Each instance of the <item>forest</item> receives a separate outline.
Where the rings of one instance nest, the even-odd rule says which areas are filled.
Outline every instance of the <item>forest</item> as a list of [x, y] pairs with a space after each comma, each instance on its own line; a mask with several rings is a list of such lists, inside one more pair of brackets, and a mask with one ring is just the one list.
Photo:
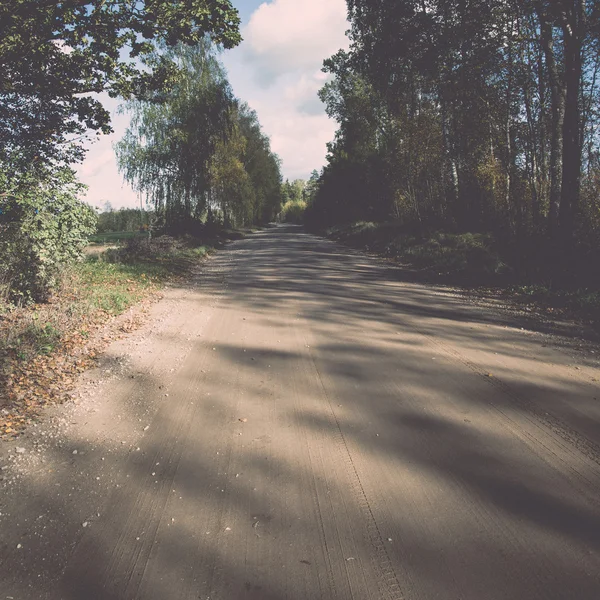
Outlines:
[[332, 228], [391, 255], [439, 253], [473, 271], [475, 278], [542, 284], [557, 289], [598, 288], [600, 245], [600, 155], [599, 124], [600, 35], [599, 2], [587, 0], [347, 0], [350, 46], [323, 61], [327, 80], [319, 94], [329, 116], [339, 124], [323, 169], [308, 179], [282, 182], [280, 161], [252, 108], [235, 96], [220, 59], [221, 52], [240, 43], [239, 15], [228, 0], [194, 0], [188, 3], [108, 1], [47, 3], [7, 0], [0, 7], [0, 295], [16, 303], [48, 299], [65, 268], [79, 258], [91, 233], [138, 226], [134, 214], [99, 215], [82, 201], [85, 190], [72, 168], [84, 158], [90, 139], [113, 130], [99, 93], [120, 99], [131, 124], [116, 146], [119, 171], [144, 201], [153, 221], [144, 225], [159, 234], [200, 236], [207, 225], [231, 228], [259, 225], [275, 219], [300, 223], [320, 233]]
[[382, 0], [348, 0], [350, 48], [332, 55], [323, 65], [330, 79], [320, 93], [329, 115], [339, 123], [335, 138], [328, 148], [327, 164], [319, 177], [317, 193], [306, 215], [313, 230], [364, 222], [380, 229], [390, 243], [402, 244], [402, 235], [439, 243], [467, 234], [480, 241], [500, 257], [494, 267], [518, 281], [536, 282], [555, 287], [598, 286], [600, 278], [600, 160], [599, 129], [600, 39], [599, 2], [586, 0], [404, 0], [390, 3]]
[[[280, 210], [281, 194], [280, 160], [272, 151], [254, 110], [234, 95], [219, 57], [221, 52], [240, 43], [238, 12], [228, 0], [192, 0], [186, 3], [101, 0], [86, 2], [30, 2], [26, 0], [7, 0], [0, 7], [0, 300], [17, 305], [48, 300], [60, 287], [94, 232], [151, 225], [154, 234], [191, 235], [201, 238], [205, 229], [244, 227], [270, 222]], [[110, 114], [102, 102], [106, 95], [121, 100], [123, 112], [130, 116], [130, 126], [116, 148], [119, 168], [123, 177], [145, 201], [152, 223], [144, 223], [131, 211], [103, 214], [99, 225], [96, 210], [84, 202], [85, 187], [78, 181], [74, 167], [83, 160], [93, 138], [112, 131]]]

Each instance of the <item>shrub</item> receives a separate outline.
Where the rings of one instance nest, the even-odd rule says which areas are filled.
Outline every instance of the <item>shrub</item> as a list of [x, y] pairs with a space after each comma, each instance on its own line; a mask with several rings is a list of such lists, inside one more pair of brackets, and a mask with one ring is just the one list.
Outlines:
[[304, 221], [304, 213], [306, 209], [306, 202], [302, 200], [290, 200], [283, 205], [278, 220], [281, 222], [300, 224]]
[[63, 268], [80, 257], [90, 235], [94, 233], [97, 217], [92, 208], [81, 201], [78, 196], [85, 187], [76, 181], [74, 173], [71, 169], [64, 168], [42, 179], [31, 176], [24, 176], [17, 179], [0, 171], [0, 282], [11, 301], [21, 303], [44, 301], [48, 299]]

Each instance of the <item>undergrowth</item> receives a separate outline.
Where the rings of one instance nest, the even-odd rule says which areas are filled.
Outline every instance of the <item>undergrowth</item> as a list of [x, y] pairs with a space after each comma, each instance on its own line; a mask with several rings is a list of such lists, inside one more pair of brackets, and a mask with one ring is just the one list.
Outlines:
[[0, 436], [16, 434], [20, 428], [43, 404], [64, 400], [64, 392], [74, 380], [77, 374], [88, 367], [93, 356], [77, 356], [81, 349], [108, 320], [155, 293], [166, 283], [186, 275], [196, 263], [212, 249], [212, 245], [201, 244], [192, 240], [157, 239], [152, 241], [133, 239], [119, 249], [88, 257], [63, 273], [60, 284], [46, 303], [18, 306], [0, 298]]
[[555, 317], [560, 315], [587, 321], [598, 330], [600, 326], [600, 290], [585, 288], [567, 290], [543, 284], [520, 284], [515, 273], [503, 260], [491, 235], [472, 233], [457, 233], [435, 232], [420, 236], [408, 233], [395, 223], [358, 222], [351, 224], [333, 227], [326, 232], [328, 236], [356, 248], [396, 259], [427, 277], [439, 278], [471, 288], [493, 289], [494, 295], [503, 295], [520, 304], [539, 307]]
[[500, 257], [494, 247], [494, 242], [491, 236], [483, 234], [434, 232], [428, 235], [418, 236], [404, 232], [398, 225], [391, 223], [360, 222], [350, 225], [334, 227], [327, 231], [328, 236], [352, 246], [385, 256], [400, 259], [414, 267], [440, 275], [452, 276], [466, 280], [471, 279], [481, 281], [505, 275], [509, 270]]

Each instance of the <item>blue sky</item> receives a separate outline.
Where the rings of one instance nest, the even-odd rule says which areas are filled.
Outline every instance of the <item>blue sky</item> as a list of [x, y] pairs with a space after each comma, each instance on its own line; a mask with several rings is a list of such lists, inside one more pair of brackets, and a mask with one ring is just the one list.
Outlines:
[[237, 0], [232, 3], [238, 10], [243, 24], [248, 23], [252, 14], [263, 2], [254, 0]]
[[[272, 0], [265, 2], [254, 0], [232, 0], [240, 12], [244, 40], [237, 48], [223, 53], [222, 58], [235, 94], [256, 110], [264, 130], [271, 139], [272, 148], [281, 157], [283, 174], [287, 178], [307, 178], [313, 169], [319, 169], [325, 163], [326, 143], [332, 139], [337, 124], [328, 119], [316, 94], [325, 81], [325, 76], [321, 71], [322, 61], [342, 47], [348, 47], [345, 32], [347, 28], [345, 0]], [[131, 189], [123, 183], [116, 166], [112, 144], [122, 136], [128, 124], [128, 116], [115, 114], [118, 102], [108, 99], [105, 105], [113, 111], [114, 134], [103, 138], [92, 146], [85, 161], [79, 168], [79, 176], [89, 187], [87, 199], [92, 205], [102, 207], [107, 201], [115, 208], [126, 206], [139, 206], [139, 200]]]

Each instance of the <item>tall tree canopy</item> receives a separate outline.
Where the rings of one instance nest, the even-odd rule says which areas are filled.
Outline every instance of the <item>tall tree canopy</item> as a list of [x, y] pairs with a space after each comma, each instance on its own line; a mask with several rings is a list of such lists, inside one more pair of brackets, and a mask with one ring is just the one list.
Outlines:
[[[347, 0], [351, 43], [349, 52], [340, 52], [326, 61], [324, 70], [333, 76], [321, 93], [329, 114], [341, 124], [330, 149], [328, 164], [323, 173], [315, 207], [320, 206], [322, 218], [331, 221], [357, 218], [398, 219], [418, 227], [440, 227], [491, 231], [525, 256], [539, 254], [542, 248], [568, 271], [575, 248], [600, 247], [599, 232], [591, 227], [598, 219], [598, 183], [600, 172], [598, 85], [600, 66], [599, 0], [398, 0]], [[526, 269], [527, 259], [519, 262]]]
[[170, 93], [160, 94], [159, 103], [151, 97], [143, 101], [133, 101], [128, 105], [132, 115], [131, 126], [116, 147], [119, 167], [127, 181], [152, 204], [165, 226], [173, 232], [196, 227], [207, 211], [219, 211], [227, 223], [241, 225], [269, 221], [276, 213], [280, 203], [280, 181], [279, 159], [271, 152], [269, 140], [262, 132], [255, 113], [234, 97], [213, 45], [208, 38], [193, 46], [178, 45], [164, 53], [177, 66], [179, 75]]
[[76, 160], [82, 157], [82, 146], [71, 142], [87, 130], [110, 132], [110, 117], [95, 94], [106, 91], [113, 97], [144, 97], [151, 92], [170, 86], [177, 67], [168, 57], [155, 53], [158, 44], [195, 44], [207, 34], [227, 49], [240, 42], [238, 13], [228, 0], [3, 0], [0, 4], [0, 161], [28, 165], [33, 161], [42, 164], [46, 161]]
[[[160, 115], [162, 98], [182, 77], [178, 71], [182, 66], [168, 50], [177, 44], [188, 48], [208, 38], [225, 49], [235, 46], [240, 41], [238, 13], [227, 0], [4, 0], [0, 4], [0, 238], [0, 288], [8, 286], [10, 295], [23, 299], [42, 299], [47, 297], [62, 267], [77, 257], [95, 225], [94, 215], [78, 196], [82, 189], [69, 165], [83, 158], [85, 132], [107, 133], [111, 131], [109, 114], [99, 99], [99, 93], [106, 92], [112, 97], [153, 99], [153, 109]], [[213, 123], [214, 113], [204, 114], [206, 126], [219, 128], [220, 96], [231, 96], [226, 84], [207, 89], [218, 121]]]

